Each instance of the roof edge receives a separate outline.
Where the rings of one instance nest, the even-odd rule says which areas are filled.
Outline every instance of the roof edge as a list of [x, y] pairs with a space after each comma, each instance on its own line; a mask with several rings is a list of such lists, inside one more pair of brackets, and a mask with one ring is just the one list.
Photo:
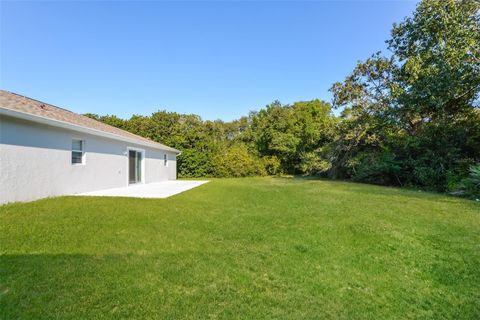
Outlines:
[[151, 143], [137, 139], [129, 138], [112, 133], [107, 132], [74, 124], [67, 122], [53, 119], [28, 113], [24, 112], [18, 111], [0, 106], [0, 115], [3, 115], [25, 120], [48, 125], [61, 128], [85, 133], [108, 138], [115, 140], [126, 142], [135, 143], [135, 144], [150, 147], [155, 149], [173, 152], [179, 154], [182, 152], [172, 147], [162, 146], [157, 143], [153, 141]]

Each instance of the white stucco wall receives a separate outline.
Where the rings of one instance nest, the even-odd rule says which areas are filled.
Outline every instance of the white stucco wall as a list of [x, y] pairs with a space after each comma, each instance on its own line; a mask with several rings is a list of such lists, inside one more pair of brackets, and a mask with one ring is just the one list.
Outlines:
[[[144, 166], [144, 183], [176, 179], [176, 154], [165, 151], [134, 144], [77, 132], [4, 116], [0, 116], [0, 204], [18, 201], [29, 201], [52, 196], [67, 195], [128, 185], [128, 165], [127, 148], [133, 148], [145, 151]], [[71, 165], [71, 146], [73, 138], [85, 140], [85, 159], [84, 164]], [[168, 158], [168, 165], [164, 166], [164, 153]]]

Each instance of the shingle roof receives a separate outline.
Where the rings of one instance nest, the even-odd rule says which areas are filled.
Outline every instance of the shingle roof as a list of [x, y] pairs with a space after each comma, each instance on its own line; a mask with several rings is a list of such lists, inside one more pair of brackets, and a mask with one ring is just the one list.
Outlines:
[[70, 111], [65, 109], [23, 96], [4, 90], [0, 90], [0, 108], [4, 108], [24, 113], [67, 123], [116, 135], [122, 137], [148, 143], [159, 148], [176, 152], [178, 152], [178, 150], [126, 131], [106, 124], [82, 115]]

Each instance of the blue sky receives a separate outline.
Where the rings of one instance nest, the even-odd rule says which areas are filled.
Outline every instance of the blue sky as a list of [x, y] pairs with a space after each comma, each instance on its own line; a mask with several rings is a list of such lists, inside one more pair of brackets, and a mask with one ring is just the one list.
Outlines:
[[114, 114], [126, 118], [134, 114], [148, 115], [157, 110], [165, 110], [197, 114], [206, 119], [231, 120], [263, 107], [276, 99], [284, 103], [317, 98], [329, 101], [331, 97], [328, 90], [333, 82], [343, 80], [358, 61], [366, 58], [377, 50], [386, 50], [384, 42], [389, 36], [392, 23], [400, 21], [414, 10], [416, 1], [341, 1], [279, 2], [269, 1], [157, 2], [153, 1], [23, 2], [2, 1], [0, 5], [0, 84], [2, 88], [82, 113]]

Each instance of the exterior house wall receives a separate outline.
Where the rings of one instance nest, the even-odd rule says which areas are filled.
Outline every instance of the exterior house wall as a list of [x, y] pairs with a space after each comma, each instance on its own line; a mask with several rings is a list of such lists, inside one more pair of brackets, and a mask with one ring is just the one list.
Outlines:
[[[68, 195], [84, 192], [119, 187], [128, 186], [128, 155], [127, 148], [132, 148], [144, 151], [144, 182], [148, 183], [172, 179], [176, 179], [176, 154], [171, 152], [73, 131], [5, 116], [0, 116], [0, 204], [17, 201], [29, 201], [51, 196]], [[84, 150], [84, 164], [71, 164], [71, 153], [72, 139], [80, 139], [85, 141]], [[164, 153], [168, 158], [167, 166], [164, 166]]]

